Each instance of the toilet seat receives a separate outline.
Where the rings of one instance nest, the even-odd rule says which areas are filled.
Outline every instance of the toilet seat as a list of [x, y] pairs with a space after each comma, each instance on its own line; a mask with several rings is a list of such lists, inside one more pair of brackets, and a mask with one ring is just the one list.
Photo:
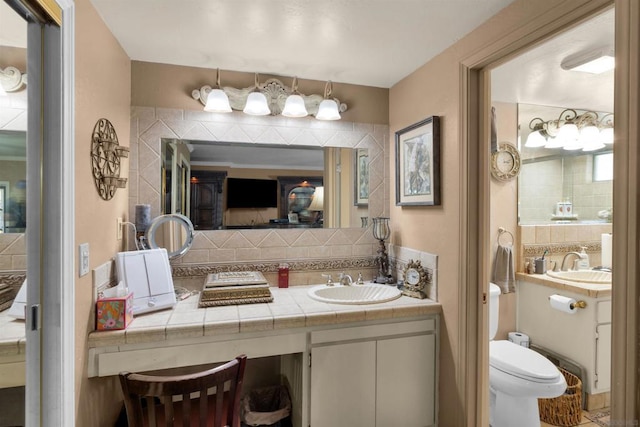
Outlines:
[[502, 340], [500, 341], [491, 341], [489, 354], [490, 358], [490, 366], [507, 374], [529, 381], [539, 383], [554, 383], [558, 381], [558, 377], [562, 375], [555, 365], [540, 354], [530, 349], [513, 343], [509, 341]]

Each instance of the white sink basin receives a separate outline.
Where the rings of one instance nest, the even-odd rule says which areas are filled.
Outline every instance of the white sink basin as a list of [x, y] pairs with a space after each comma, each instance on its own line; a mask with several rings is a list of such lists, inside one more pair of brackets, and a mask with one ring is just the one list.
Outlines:
[[577, 270], [575, 271], [546, 271], [548, 276], [560, 279], [578, 282], [602, 284], [611, 284], [611, 273], [606, 271], [590, 270]]
[[386, 302], [399, 298], [402, 292], [394, 286], [380, 284], [368, 283], [370, 284], [345, 286], [337, 285], [331, 286], [322, 285], [311, 288], [308, 292], [309, 296], [314, 299], [323, 302], [339, 304], [370, 304]]

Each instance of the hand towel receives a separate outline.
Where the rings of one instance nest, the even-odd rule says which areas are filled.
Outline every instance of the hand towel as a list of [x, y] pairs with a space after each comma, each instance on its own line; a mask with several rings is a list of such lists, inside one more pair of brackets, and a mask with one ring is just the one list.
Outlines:
[[499, 244], [497, 250], [494, 265], [492, 281], [501, 288], [503, 294], [504, 293], [515, 292], [515, 273], [513, 252], [511, 245], [505, 246]]

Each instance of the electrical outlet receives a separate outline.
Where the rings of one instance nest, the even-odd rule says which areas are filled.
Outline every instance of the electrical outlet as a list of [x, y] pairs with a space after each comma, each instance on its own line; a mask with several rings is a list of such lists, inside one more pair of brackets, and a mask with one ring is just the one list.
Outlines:
[[89, 273], [89, 243], [84, 243], [79, 245], [79, 273], [80, 277], [81, 277]]
[[123, 236], [123, 220], [120, 216], [118, 219], [117, 217], [117, 239], [118, 241], [122, 240]]

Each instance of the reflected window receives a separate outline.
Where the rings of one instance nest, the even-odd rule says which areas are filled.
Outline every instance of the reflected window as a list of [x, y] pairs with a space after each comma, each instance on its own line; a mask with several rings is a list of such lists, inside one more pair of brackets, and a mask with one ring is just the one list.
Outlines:
[[596, 154], [593, 158], [593, 181], [604, 181], [613, 180], [613, 154], [611, 151], [610, 153]]

